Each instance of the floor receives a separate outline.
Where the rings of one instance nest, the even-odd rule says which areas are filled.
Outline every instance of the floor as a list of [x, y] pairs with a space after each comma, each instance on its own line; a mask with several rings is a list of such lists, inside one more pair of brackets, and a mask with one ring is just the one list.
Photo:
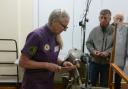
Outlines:
[[16, 89], [16, 87], [0, 87], [0, 89]]
[[[12, 86], [0, 86], [0, 89], [18, 89], [16, 87]], [[56, 84], [54, 89], [64, 89], [64, 86], [62, 85]], [[120, 89], [128, 89], [128, 84], [122, 84], [122, 88]]]

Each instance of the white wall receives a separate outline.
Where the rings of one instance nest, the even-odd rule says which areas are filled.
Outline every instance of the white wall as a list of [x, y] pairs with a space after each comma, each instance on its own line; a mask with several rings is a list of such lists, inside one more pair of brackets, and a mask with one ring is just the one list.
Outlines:
[[17, 40], [18, 36], [18, 33], [17, 35], [18, 32], [18, 28], [17, 30], [18, 26], [17, 20], [18, 22], [17, 18], [18, 19], [17, 13], [18, 9], [17, 6], [18, 8], [17, 4], [17, 0], [0, 0], [0, 12], [1, 10], [0, 17], [0, 25], [1, 23], [0, 28], [0, 38], [12, 38], [13, 40], [13, 38]]
[[34, 5], [33, 7], [34, 3], [33, 5], [34, 0], [19, 0], [18, 5], [18, 9], [19, 7], [18, 12], [18, 27], [19, 25], [18, 30], [19, 41], [20, 39], [19, 43], [20, 41], [19, 46], [20, 44], [20, 51], [23, 46], [24, 45], [27, 34], [33, 30], [34, 24], [34, 10], [33, 12]]

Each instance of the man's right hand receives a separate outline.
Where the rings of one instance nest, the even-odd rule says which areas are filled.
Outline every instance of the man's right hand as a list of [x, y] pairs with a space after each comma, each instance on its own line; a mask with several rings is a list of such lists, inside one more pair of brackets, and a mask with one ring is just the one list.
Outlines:
[[110, 54], [107, 52], [103, 52], [95, 50], [93, 51], [93, 55], [95, 58], [102, 57], [106, 57]]
[[59, 72], [61, 70], [61, 66], [58, 65], [53, 63], [47, 63], [46, 68], [50, 71], [55, 72]]
[[94, 50], [93, 53], [93, 55], [98, 57], [99, 55], [100, 57], [101, 52], [96, 50]]

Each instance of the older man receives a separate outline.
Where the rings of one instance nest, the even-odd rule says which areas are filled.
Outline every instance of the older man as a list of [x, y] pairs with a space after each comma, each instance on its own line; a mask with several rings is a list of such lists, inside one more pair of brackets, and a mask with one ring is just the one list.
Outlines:
[[[111, 19], [111, 14], [110, 10], [106, 9], [102, 9], [104, 10], [101, 10], [99, 17], [100, 24], [92, 30], [86, 43], [87, 48], [89, 51], [91, 56], [90, 69], [90, 78], [92, 86], [96, 86], [97, 80], [100, 79], [100, 85], [102, 87], [108, 87], [108, 83], [109, 67], [109, 63], [110, 55], [112, 47], [113, 27], [109, 24]], [[99, 77], [100, 75], [100, 78]]]
[[[115, 57], [115, 64], [117, 64], [123, 71], [126, 61], [127, 56], [128, 58], [127, 52], [128, 54], [127, 49], [127, 47], [128, 43], [127, 45], [128, 37], [128, 28], [123, 24], [124, 18], [123, 14], [117, 13], [113, 18], [114, 22], [113, 23], [117, 25], [117, 29], [115, 30], [117, 30], [116, 37], [116, 42]], [[115, 74], [115, 88], [113, 89], [121, 89], [121, 78], [116, 72]]]

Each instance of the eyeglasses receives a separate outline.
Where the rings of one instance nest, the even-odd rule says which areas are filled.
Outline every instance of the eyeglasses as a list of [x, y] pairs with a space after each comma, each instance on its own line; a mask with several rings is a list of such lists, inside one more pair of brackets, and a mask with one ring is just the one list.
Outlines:
[[64, 31], [66, 31], [68, 27], [63, 24], [59, 21], [59, 23], [63, 28]]

